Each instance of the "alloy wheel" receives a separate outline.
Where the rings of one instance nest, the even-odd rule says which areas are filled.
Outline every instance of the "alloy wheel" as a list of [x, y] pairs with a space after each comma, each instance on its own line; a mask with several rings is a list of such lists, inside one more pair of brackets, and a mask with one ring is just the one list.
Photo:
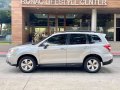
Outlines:
[[101, 68], [101, 63], [99, 59], [100, 58], [94, 57], [90, 57], [86, 59], [84, 63], [84, 68], [87, 72], [94, 73], [98, 72]]
[[21, 63], [21, 68], [26, 71], [30, 71], [33, 67], [33, 62], [29, 59], [24, 59]]
[[24, 57], [20, 59], [19, 64], [19, 69], [23, 72], [28, 73], [34, 71], [36, 68], [36, 63], [34, 58], [29, 56], [24, 56]]
[[99, 65], [98, 61], [94, 59], [90, 59], [87, 63], [87, 68], [91, 71], [96, 71], [98, 69]]

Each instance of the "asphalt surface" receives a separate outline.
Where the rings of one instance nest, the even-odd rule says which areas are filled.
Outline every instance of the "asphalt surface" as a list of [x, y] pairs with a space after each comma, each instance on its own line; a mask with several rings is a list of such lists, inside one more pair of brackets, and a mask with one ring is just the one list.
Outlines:
[[111, 65], [103, 66], [99, 73], [93, 73], [95, 74], [87, 73], [81, 68], [63, 68], [65, 67], [54, 68], [56, 67], [38, 68], [35, 72], [31, 73], [22, 73], [18, 68], [11, 66], [8, 65], [5, 61], [5, 57], [0, 57], [0, 90], [120, 90], [120, 57], [116, 57], [115, 56], [114, 61]]

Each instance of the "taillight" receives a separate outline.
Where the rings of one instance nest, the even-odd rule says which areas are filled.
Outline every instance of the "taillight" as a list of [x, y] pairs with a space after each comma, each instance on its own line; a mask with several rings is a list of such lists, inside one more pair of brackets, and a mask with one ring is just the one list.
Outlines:
[[103, 46], [110, 52], [111, 51], [111, 47], [110, 44], [107, 44]]

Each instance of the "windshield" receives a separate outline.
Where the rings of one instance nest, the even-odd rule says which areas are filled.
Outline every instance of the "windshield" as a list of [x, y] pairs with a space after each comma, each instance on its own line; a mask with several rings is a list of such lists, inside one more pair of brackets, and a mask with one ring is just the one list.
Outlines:
[[32, 45], [36, 45], [40, 42], [41, 42], [47, 38], [48, 37], [45, 37], [43, 38], [38, 41], [34, 40], [32, 40]]

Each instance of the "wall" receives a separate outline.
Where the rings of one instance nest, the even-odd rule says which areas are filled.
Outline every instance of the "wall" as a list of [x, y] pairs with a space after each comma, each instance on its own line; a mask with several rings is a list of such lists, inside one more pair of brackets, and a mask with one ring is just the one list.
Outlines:
[[27, 15], [25, 14], [27, 14], [24, 9], [23, 9], [21, 5], [20, 0], [12, 0], [12, 43], [17, 44], [22, 44], [26, 42], [27, 41], [28, 33], [30, 32], [26, 31], [25, 30], [25, 25], [26, 17]]

